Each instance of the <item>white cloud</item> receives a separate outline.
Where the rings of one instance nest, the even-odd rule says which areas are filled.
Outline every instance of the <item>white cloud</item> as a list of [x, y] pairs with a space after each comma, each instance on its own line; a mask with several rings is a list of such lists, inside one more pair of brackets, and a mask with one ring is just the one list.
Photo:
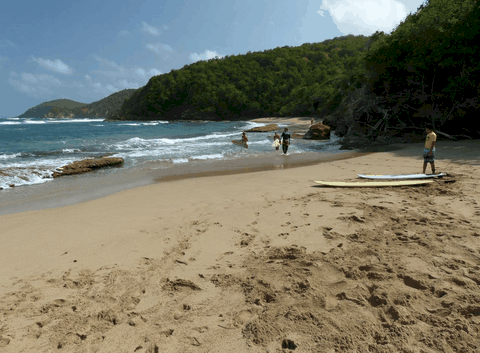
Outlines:
[[137, 68], [135, 71], [139, 76], [144, 77], [146, 76], [146, 74], [145, 70], [141, 68]]
[[16, 45], [11, 41], [7, 39], [4, 39], [0, 40], [0, 48], [12, 47], [16, 47]]
[[406, 17], [408, 13], [407, 7], [402, 3], [397, 0], [371, 0], [367, 1], [351, 0], [323, 0], [319, 11], [317, 11], [322, 17], [325, 13], [322, 10], [328, 11], [337, 27], [343, 34], [363, 34], [368, 35], [378, 30], [381, 30], [388, 33]]
[[100, 69], [104, 69], [100, 71], [94, 71], [104, 75], [112, 77], [116, 77], [120, 76], [125, 75], [128, 70], [124, 67], [114, 62], [104, 58], [98, 57], [100, 56], [94, 55], [95, 59], [99, 62]]
[[120, 80], [117, 82], [119, 87], [120, 85], [121, 89], [124, 89], [138, 88], [141, 86], [137, 83], [132, 81], [133, 82], [129, 82], [125, 79], [122, 80]]
[[207, 49], [202, 53], [201, 54], [195, 53], [190, 54], [190, 59], [193, 63], [194, 62], [201, 60], [206, 60], [214, 58], [222, 58], [225, 56], [219, 54], [214, 51], [211, 51]]
[[74, 70], [66, 64], [60, 60], [59, 59], [55, 59], [54, 61], [47, 59], [38, 58], [32, 57], [32, 60], [36, 62], [42, 67], [48, 70], [59, 73], [68, 75], [72, 74]]
[[159, 43], [148, 43], [147, 45], [146, 43], [146, 48], [155, 53], [160, 54], [167, 52], [167, 54], [173, 52], [173, 48], [167, 44]]
[[147, 22], [142, 21], [142, 29], [143, 31], [152, 35], [156, 36], [160, 35], [160, 30], [157, 28], [146, 23]]
[[41, 74], [23, 73], [19, 75], [13, 71], [10, 75], [9, 82], [16, 90], [34, 97], [37, 98], [47, 95], [51, 95], [53, 93], [52, 89], [59, 87], [64, 86], [63, 82], [51, 75], [47, 74]]
[[152, 68], [149, 72], [150, 75], [153, 76], [160, 75], [161, 73], [162, 72], [154, 68]]

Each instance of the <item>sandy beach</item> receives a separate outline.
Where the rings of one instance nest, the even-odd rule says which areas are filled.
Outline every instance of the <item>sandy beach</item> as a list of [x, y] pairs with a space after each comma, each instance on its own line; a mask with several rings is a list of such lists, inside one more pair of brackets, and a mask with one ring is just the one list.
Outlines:
[[426, 186], [360, 189], [317, 187], [314, 180], [356, 181], [357, 174], [401, 174], [422, 172], [421, 144], [399, 145], [356, 157], [293, 168], [278, 168], [248, 173], [198, 175], [125, 190], [97, 199], [61, 207], [2, 215], [0, 221], [0, 347], [1, 353], [34, 352], [402, 352], [480, 352], [480, 146], [479, 141], [453, 142], [438, 141], [436, 169], [449, 175]]

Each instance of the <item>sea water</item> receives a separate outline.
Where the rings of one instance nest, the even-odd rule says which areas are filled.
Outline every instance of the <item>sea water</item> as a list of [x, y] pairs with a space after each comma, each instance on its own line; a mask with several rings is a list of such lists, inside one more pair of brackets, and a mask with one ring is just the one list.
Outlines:
[[[238, 158], [245, 156], [259, 156], [273, 153], [273, 132], [259, 133], [247, 133], [249, 140], [249, 149], [232, 144], [231, 140], [240, 140], [242, 131], [265, 124], [241, 121], [218, 122], [194, 121], [169, 122], [165, 121], [150, 121], [146, 122], [128, 121], [107, 122], [102, 118], [53, 119], [17, 118], [0, 118], [0, 188], [7, 190], [12, 184], [16, 187], [43, 183], [53, 180], [52, 175], [58, 168], [82, 159], [102, 156], [121, 157], [125, 160], [124, 169], [149, 166], [150, 169], [168, 168], [176, 165]], [[295, 139], [289, 149], [289, 154], [310, 152], [327, 153], [339, 153], [338, 139], [333, 135], [329, 141], [312, 141]], [[279, 134], [285, 125], [280, 125]]]

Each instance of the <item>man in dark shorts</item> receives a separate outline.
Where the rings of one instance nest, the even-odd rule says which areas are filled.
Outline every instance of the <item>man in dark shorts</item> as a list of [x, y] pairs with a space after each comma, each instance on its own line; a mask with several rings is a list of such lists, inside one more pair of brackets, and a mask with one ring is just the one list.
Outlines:
[[288, 132], [288, 128], [285, 128], [284, 131], [281, 136], [282, 142], [282, 149], [285, 155], [287, 152], [288, 148], [290, 144], [290, 140], [291, 138], [289, 133]]
[[435, 174], [435, 165], [434, 161], [435, 155], [435, 146], [437, 138], [437, 136], [433, 130], [434, 129], [432, 125], [427, 125], [426, 128], [426, 133], [427, 133], [423, 154], [424, 161], [423, 168], [423, 172], [425, 175], [427, 164], [429, 163], [431, 164], [432, 174]]

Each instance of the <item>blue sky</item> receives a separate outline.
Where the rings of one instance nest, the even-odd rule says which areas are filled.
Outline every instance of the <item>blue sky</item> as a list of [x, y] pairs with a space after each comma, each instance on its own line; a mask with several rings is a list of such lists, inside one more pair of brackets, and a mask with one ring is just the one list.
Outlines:
[[218, 56], [244, 54], [249, 51], [261, 51], [283, 46], [297, 46], [349, 34], [369, 35], [380, 29], [389, 33], [409, 12], [414, 12], [425, 0], [245, 0], [239, 1], [221, 0], [101, 1], [84, 0], [77, 2], [51, 0], [37, 1], [4, 1], [0, 8], [0, 117], [16, 116], [44, 101], [66, 98], [86, 103], [96, 101], [124, 88], [137, 88], [146, 84], [151, 76], [169, 72], [198, 60], [203, 60]]

